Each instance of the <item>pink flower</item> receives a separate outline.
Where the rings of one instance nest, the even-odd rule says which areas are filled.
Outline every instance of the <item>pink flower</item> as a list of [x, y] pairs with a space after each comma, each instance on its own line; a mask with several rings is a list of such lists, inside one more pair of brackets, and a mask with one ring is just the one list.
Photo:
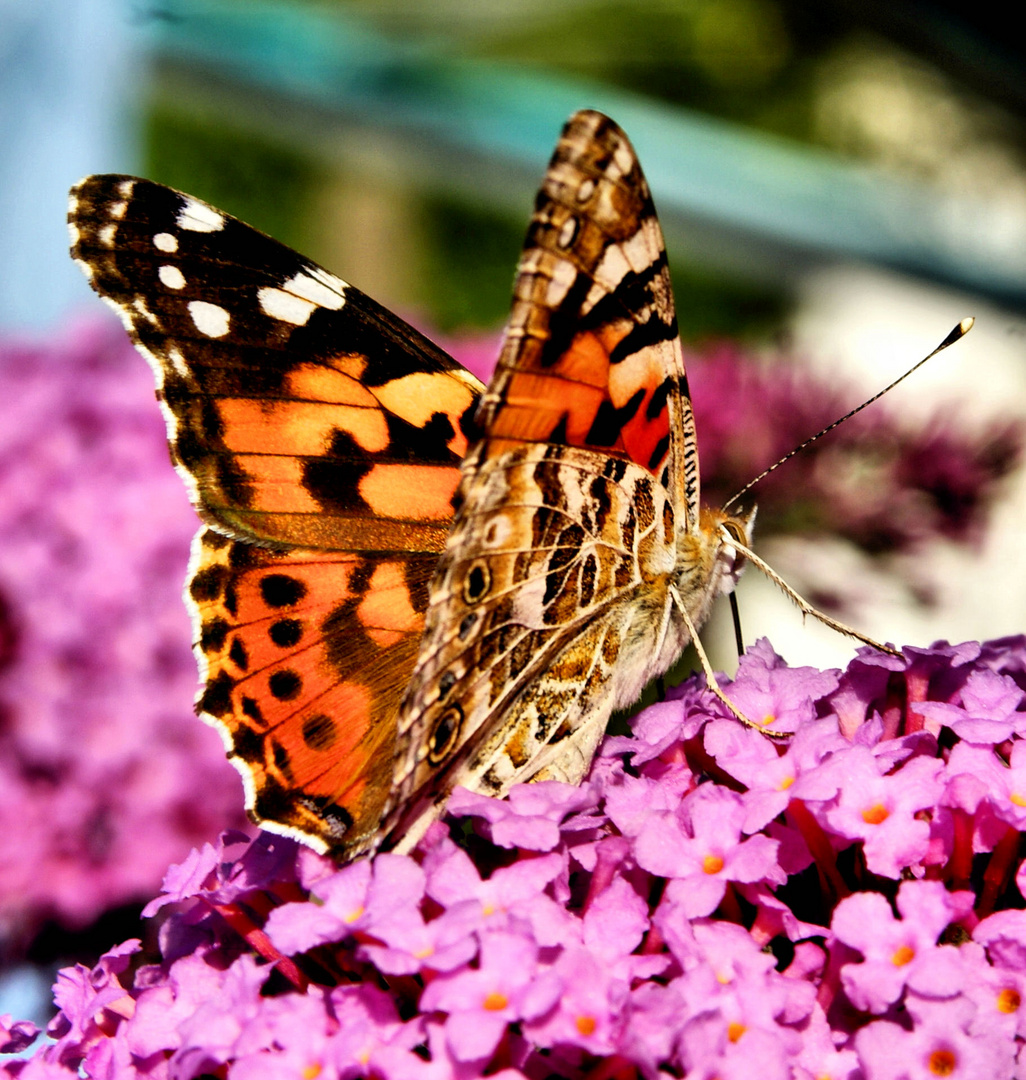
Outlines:
[[564, 984], [558, 973], [550, 968], [539, 969], [538, 947], [530, 938], [504, 931], [486, 931], [480, 935], [480, 962], [478, 968], [440, 975], [427, 986], [421, 998], [421, 1009], [427, 1012], [440, 1011], [449, 1015], [445, 1025], [448, 1044], [457, 1059], [463, 1061], [488, 1059], [494, 1051], [508, 1023], [512, 1021], [538, 1019], [556, 1004]]
[[897, 902], [902, 919], [895, 919], [887, 902], [881, 894], [868, 892], [846, 898], [836, 908], [831, 928], [838, 940], [862, 953], [863, 963], [844, 965], [842, 972], [846, 993], [858, 1009], [879, 1014], [896, 1001], [906, 986], [927, 996], [952, 997], [958, 992], [962, 978], [962, 964], [957, 950], [950, 946], [936, 946], [937, 940], [949, 924], [969, 910], [969, 905], [957, 902], [958, 894], [950, 894], [940, 882], [905, 882], [898, 889]]

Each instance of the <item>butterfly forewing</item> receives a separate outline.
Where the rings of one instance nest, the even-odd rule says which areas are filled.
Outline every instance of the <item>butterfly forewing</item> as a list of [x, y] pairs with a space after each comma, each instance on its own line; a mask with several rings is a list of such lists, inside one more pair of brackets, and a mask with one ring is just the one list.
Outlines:
[[71, 192], [72, 254], [84, 267], [94, 288], [117, 309], [135, 343], [154, 368], [168, 420], [172, 454], [204, 519], [228, 534], [275, 546], [341, 549], [441, 551], [452, 511], [451, 501], [480, 383], [427, 339], [348, 284], [258, 231], [193, 198], [151, 182], [122, 176], [93, 176]]
[[693, 529], [698, 521], [699, 481], [694, 429], [663, 238], [648, 186], [630, 142], [616, 124], [598, 112], [584, 111], [573, 116], [564, 129], [538, 195], [516, 279], [512, 312], [496, 371], [477, 415], [497, 453], [505, 443], [528, 441], [588, 448], [640, 464], [661, 480]]

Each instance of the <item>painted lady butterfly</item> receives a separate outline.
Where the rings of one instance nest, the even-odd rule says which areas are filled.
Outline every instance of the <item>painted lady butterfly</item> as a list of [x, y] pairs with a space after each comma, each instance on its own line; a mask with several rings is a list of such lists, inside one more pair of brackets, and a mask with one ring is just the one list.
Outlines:
[[647, 682], [668, 670], [701, 626], [717, 593], [731, 591], [747, 557], [753, 516], [700, 508], [697, 443], [661, 232], [638, 160], [624, 133], [604, 115], [583, 110], [568, 121], [544, 179], [518, 270], [512, 312], [495, 374], [487, 389], [428, 340], [363, 294], [275, 241], [204, 203], [152, 182], [121, 176], [87, 177], [70, 194], [71, 249], [99, 294], [115, 308], [156, 375], [173, 457], [205, 525], [196, 538], [187, 588], [204, 682], [197, 709], [217, 727], [245, 781], [249, 813], [261, 825], [344, 859], [390, 844], [409, 851], [457, 784], [498, 796], [528, 778], [582, 779], [613, 709], [633, 703]]

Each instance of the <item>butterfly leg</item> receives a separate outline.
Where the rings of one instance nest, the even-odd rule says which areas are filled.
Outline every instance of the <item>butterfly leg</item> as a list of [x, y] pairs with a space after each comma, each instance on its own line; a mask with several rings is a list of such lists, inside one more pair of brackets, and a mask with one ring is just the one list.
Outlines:
[[866, 635], [818, 610], [792, 588], [766, 563], [749, 548], [739, 541], [736, 536], [723, 530], [723, 534], [726, 540], [772, 582], [797, 606], [804, 616], [810, 615], [837, 632], [856, 639], [882, 652], [897, 656], [901, 655], [899, 651], [880, 643]]
[[730, 699], [719, 685], [707, 655], [702, 645], [696, 628], [686, 609], [682, 599], [675, 586], [669, 585], [669, 592], [689, 633], [706, 677], [708, 688], [741, 723], [756, 730], [770, 738], [779, 739], [788, 739], [792, 737], [791, 733], [779, 732], [763, 727], [746, 716]]

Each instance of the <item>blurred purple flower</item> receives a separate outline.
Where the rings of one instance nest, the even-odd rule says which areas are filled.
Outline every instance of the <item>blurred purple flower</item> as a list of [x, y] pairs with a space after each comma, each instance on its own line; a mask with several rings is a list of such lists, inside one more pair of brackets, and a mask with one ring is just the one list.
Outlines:
[[46, 917], [82, 927], [106, 909], [151, 896], [167, 864], [233, 822], [241, 822], [241, 787], [213, 731], [196, 722], [192, 709], [197, 674], [188, 646], [191, 634], [180, 592], [196, 518], [169, 463], [163, 424], [153, 401], [152, 378], [114, 319], [79, 323], [50, 344], [4, 341], [0, 347], [0, 486], [0, 945], [17, 955]]

